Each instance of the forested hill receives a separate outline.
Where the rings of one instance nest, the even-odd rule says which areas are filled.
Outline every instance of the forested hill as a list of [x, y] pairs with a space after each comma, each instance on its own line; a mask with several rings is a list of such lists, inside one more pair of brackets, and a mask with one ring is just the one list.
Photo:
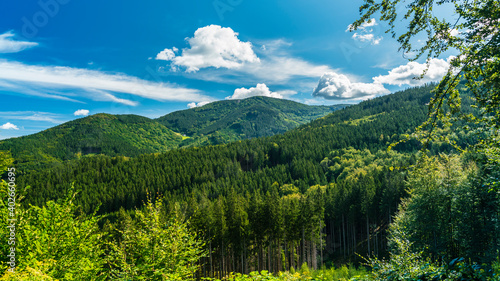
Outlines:
[[160, 123], [173, 130], [193, 138], [185, 140], [185, 144], [196, 142], [203, 143], [215, 144], [250, 138], [269, 136], [282, 133], [344, 107], [346, 105], [322, 106], [310, 106], [292, 101], [267, 97], [253, 97], [241, 100], [228, 100], [210, 103], [204, 106], [175, 112], [166, 115], [157, 119]]
[[254, 97], [243, 100], [219, 101], [202, 107], [172, 113], [155, 120], [135, 115], [112, 115], [102, 113], [68, 122], [33, 135], [0, 141], [0, 150], [10, 150], [20, 170], [31, 171], [89, 154], [102, 154], [108, 156], [122, 156], [133, 157], [141, 154], [162, 152], [179, 147], [198, 146], [225, 143], [232, 141], [281, 133], [317, 118], [321, 117], [344, 106], [311, 106], [287, 100], [276, 99], [263, 97]]
[[[279, 135], [233, 142], [228, 144], [176, 149], [164, 153], [148, 154], [130, 158], [101, 156], [87, 157], [67, 162], [64, 166], [33, 173], [17, 178], [18, 190], [30, 185], [23, 204], [42, 205], [46, 202], [77, 190], [75, 201], [85, 213], [93, 213], [99, 206], [99, 214], [110, 214], [107, 218], [120, 224], [129, 212], [142, 207], [149, 197], [163, 196], [169, 214], [175, 213], [190, 219], [193, 230], [200, 234], [211, 255], [202, 261], [209, 273], [239, 271], [248, 263], [256, 270], [268, 270], [276, 272], [306, 263], [315, 268], [318, 264], [318, 250], [327, 245], [321, 255], [330, 260], [354, 261], [359, 253], [385, 255], [387, 247], [387, 228], [407, 190], [404, 183], [407, 175], [406, 167], [415, 164], [420, 142], [409, 142], [396, 146], [393, 151], [387, 151], [388, 145], [401, 139], [402, 134], [410, 133], [427, 118], [428, 105], [434, 85], [407, 90], [344, 108], [322, 118]], [[437, 143], [430, 148], [435, 153], [449, 151], [450, 145]]]
[[[360, 103], [335, 112], [325, 117], [281, 135], [235, 142], [223, 145], [175, 150], [160, 154], [144, 155], [134, 158], [86, 157], [68, 164], [64, 167], [32, 174], [20, 180], [19, 185], [32, 185], [27, 199], [33, 204], [41, 204], [46, 200], [56, 198], [65, 192], [72, 182], [82, 191], [80, 198], [85, 210], [90, 211], [102, 202], [101, 212], [117, 211], [120, 207], [131, 208], [141, 205], [148, 192], [165, 194], [169, 197], [178, 197], [183, 198], [193, 191], [202, 191], [213, 198], [226, 194], [231, 190], [238, 193], [258, 191], [263, 192], [269, 191], [273, 183], [284, 184], [293, 184], [303, 191], [307, 190], [309, 186], [319, 184], [323, 185], [335, 180], [335, 173], [329, 172], [328, 165], [335, 163], [328, 160], [329, 155], [337, 150], [352, 147], [359, 150], [368, 149], [373, 153], [379, 150], [385, 150], [390, 143], [399, 140], [402, 133], [409, 133], [427, 118], [427, 103], [430, 101], [432, 86], [411, 89]], [[407, 143], [396, 147], [401, 151], [415, 151], [420, 148], [414, 143]]]
[[76, 158], [83, 155], [92, 154], [102, 154], [110, 156], [122, 155], [127, 156], [135, 156], [145, 153], [151, 153], [176, 148], [182, 140], [182, 136], [151, 119], [135, 115], [111, 115], [102, 113], [71, 121], [32, 135], [0, 141], [0, 150], [10, 150], [20, 170], [25, 169], [38, 169], [37, 165], [44, 166], [48, 164]]

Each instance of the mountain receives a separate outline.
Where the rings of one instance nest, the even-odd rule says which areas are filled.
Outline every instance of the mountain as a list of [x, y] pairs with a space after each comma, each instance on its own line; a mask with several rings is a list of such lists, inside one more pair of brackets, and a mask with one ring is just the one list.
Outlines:
[[189, 137], [182, 145], [227, 143], [231, 141], [275, 135], [282, 133], [344, 107], [346, 105], [322, 106], [311, 106], [292, 101], [259, 96], [240, 100], [227, 100], [211, 103], [204, 106], [170, 113], [156, 120], [167, 127]]
[[[250, 261], [266, 260], [266, 255], [278, 263], [283, 257], [283, 251], [288, 252], [294, 264], [300, 264], [296, 257], [307, 256], [328, 245], [322, 253], [329, 259], [355, 260], [358, 253], [386, 253], [389, 222], [394, 219], [402, 198], [408, 196], [408, 166], [415, 170], [421, 143], [415, 140], [398, 144], [391, 151], [387, 150], [388, 145], [402, 140], [428, 117], [428, 105], [435, 85], [428, 85], [365, 101], [342, 109], [286, 132], [269, 137], [255, 138], [223, 144], [170, 150], [164, 153], [146, 154], [131, 158], [99, 155], [69, 161], [56, 168], [38, 171], [16, 178], [19, 191], [28, 185], [32, 187], [26, 195], [23, 205], [31, 204], [41, 206], [49, 200], [59, 199], [67, 194], [78, 191], [74, 202], [87, 214], [97, 211], [118, 224], [133, 210], [142, 206], [152, 197], [163, 198], [166, 212], [189, 218], [190, 224], [210, 247], [214, 264], [230, 264], [246, 258]], [[475, 135], [474, 130], [464, 130], [462, 125], [437, 130], [464, 148], [463, 141]], [[437, 139], [428, 147], [430, 153], [448, 161], [452, 146]], [[446, 184], [445, 190], [435, 194], [450, 194], [450, 185]], [[429, 174], [436, 179], [435, 186], [444, 185], [439, 177]], [[422, 184], [432, 198], [434, 189]], [[451, 173], [443, 169], [443, 176], [450, 177]], [[454, 182], [452, 177], [445, 182]], [[462, 105], [470, 103], [464, 99]]]
[[141, 154], [162, 152], [181, 147], [225, 143], [232, 141], [263, 136], [269, 136], [283, 132], [325, 115], [344, 106], [310, 106], [291, 101], [285, 100], [261, 97], [255, 97], [243, 100], [221, 101], [212, 103], [199, 108], [190, 109], [172, 113], [155, 120], [136, 115], [112, 115], [102, 113], [71, 121], [32, 135], [0, 141], [0, 150], [10, 150], [19, 168], [28, 171], [41, 168], [86, 155], [101, 154], [109, 156], [122, 156], [133, 157]]
[[[71, 182], [75, 182], [75, 188], [82, 190], [80, 200], [85, 210], [91, 211], [100, 203], [102, 212], [116, 212], [120, 207], [133, 208], [140, 205], [146, 198], [148, 193], [160, 193], [171, 199], [189, 197], [191, 192], [201, 192], [213, 199], [233, 192], [241, 194], [258, 191], [265, 194], [275, 182], [281, 185], [292, 184], [302, 191], [316, 184], [324, 185], [334, 180], [329, 165], [335, 166], [335, 159], [329, 160], [331, 153], [351, 147], [355, 150], [376, 152], [385, 151], [390, 143], [400, 141], [403, 134], [410, 133], [427, 118], [428, 105], [434, 85], [429, 86], [410, 89], [350, 106], [287, 132], [270, 137], [257, 138], [220, 145], [171, 150], [165, 153], [144, 155], [128, 159], [121, 157], [110, 158], [105, 156], [87, 157], [66, 164], [61, 168], [37, 172], [20, 179], [19, 186], [30, 185], [40, 187], [30, 190], [27, 200], [34, 204], [42, 204], [45, 200], [57, 198], [67, 190]], [[401, 152], [414, 152], [420, 149], [419, 142], [405, 142], [394, 149]], [[448, 150], [449, 146], [445, 146], [433, 148], [436, 152]]]
[[136, 156], [140, 154], [164, 151], [177, 147], [183, 138], [180, 134], [176, 133], [155, 121], [148, 118], [136, 115], [113, 115], [101, 113], [71, 121], [32, 135], [0, 141], [0, 150], [10, 150], [18, 165], [31, 169], [35, 169], [51, 163], [57, 163], [61, 161], [77, 158], [83, 155], [94, 154], [104, 154], [110, 156], [122, 155], [129, 156]]

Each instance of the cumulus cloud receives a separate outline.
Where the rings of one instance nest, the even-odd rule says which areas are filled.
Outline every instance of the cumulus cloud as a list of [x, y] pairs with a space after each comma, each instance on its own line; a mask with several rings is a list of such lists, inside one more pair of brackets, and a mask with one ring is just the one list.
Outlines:
[[0, 35], [0, 53], [16, 53], [21, 51], [38, 45], [38, 43], [25, 41], [17, 41], [12, 38], [16, 35], [15, 34], [11, 32], [7, 32], [5, 33]]
[[189, 107], [187, 108], [192, 108], [201, 107], [205, 105], [210, 103], [210, 101], [203, 101], [201, 102], [197, 102], [199, 103], [193, 102], [192, 102], [187, 105]]
[[205, 27], [200, 28], [194, 33], [194, 37], [187, 39], [189, 47], [182, 50], [181, 56], [175, 56], [176, 48], [166, 49], [158, 54], [155, 59], [160, 60], [172, 61], [173, 65], [186, 67], [188, 72], [195, 72], [203, 68], [213, 67], [218, 68], [224, 68], [233, 69], [241, 67], [244, 62], [257, 62], [260, 60], [253, 51], [251, 42], [243, 42], [239, 40], [238, 33], [229, 28], [224, 28], [218, 25], [210, 25]]
[[89, 115], [90, 111], [88, 110], [82, 109], [80, 109], [74, 112], [74, 116], [85, 116]]
[[6, 123], [1, 126], [0, 125], [0, 129], [7, 130], [19, 130], [19, 128], [15, 125], [9, 122], [7, 123]]
[[449, 61], [454, 58], [452, 56], [446, 60], [433, 58], [428, 61], [428, 69], [425, 75], [422, 79], [416, 79], [423, 74], [427, 67], [427, 63], [419, 63], [413, 61], [390, 70], [387, 75], [381, 75], [373, 78], [376, 83], [402, 86], [403, 85], [418, 86], [426, 83], [439, 81], [447, 72], [450, 66]]
[[174, 59], [176, 55], [175, 52], [176, 52], [179, 50], [175, 47], [171, 48], [173, 49], [168, 49], [168, 48], [164, 50], [157, 54], [156, 59], [157, 60], [162, 60], [169, 61]]
[[[31, 95], [38, 90], [43, 91], [54, 89], [60, 90], [59, 95], [64, 95], [76, 97], [71, 93], [78, 89], [81, 94], [95, 100], [112, 101], [128, 105], [137, 105], [137, 102], [126, 99], [116, 97], [113, 93], [121, 93], [161, 101], [201, 101], [210, 99], [210, 97], [201, 94], [199, 90], [186, 88], [169, 83], [154, 82], [123, 74], [106, 73], [106, 72], [68, 67], [27, 65], [17, 62], [4, 61], [0, 60], [0, 86], [2, 89], [11, 90]], [[59, 96], [53, 98], [64, 98]]]
[[258, 83], [255, 87], [248, 88], [248, 89], [243, 87], [241, 88], [235, 89], [235, 90], [232, 96], [229, 96], [225, 98], [228, 99], [243, 99], [255, 96], [262, 96], [282, 99], [284, 96], [289, 95], [293, 95], [297, 93], [294, 91], [289, 90], [274, 92], [270, 91], [266, 84], [262, 83]]
[[389, 92], [381, 83], [357, 83], [353, 82], [345, 75], [332, 72], [328, 72], [321, 76], [318, 84], [313, 92], [313, 96], [318, 97], [322, 97], [326, 99], [333, 100], [362, 99], [372, 98], [377, 95], [388, 94]]
[[183, 75], [193, 79], [235, 84], [245, 83], [250, 84], [264, 82], [268, 84], [280, 84], [297, 81], [297, 78], [316, 79], [324, 73], [332, 70], [328, 65], [320, 65], [309, 62], [300, 58], [294, 57], [287, 53], [286, 48], [293, 44], [282, 39], [264, 41], [256, 44], [259, 48], [252, 50], [252, 42], [243, 42], [238, 39], [238, 34], [230, 28], [225, 28], [215, 25], [211, 25], [198, 29], [192, 38], [187, 39], [189, 47], [182, 50], [182, 54], [178, 55], [179, 50], [173, 48], [164, 50], [156, 55], [156, 59], [170, 61], [170, 71], [176, 71], [182, 68], [186, 71]]
[[[373, 45], [378, 45], [383, 38], [382, 36], [377, 37], [374, 33], [375, 31], [373, 27], [377, 26], [378, 24], [374, 18], [371, 19], [367, 21], [366, 21], [357, 28], [358, 32], [355, 32], [352, 36], [353, 39], [356, 40], [363, 42], [368, 42]], [[354, 31], [354, 27], [350, 24], [345, 32], [350, 31], [348, 32]]]

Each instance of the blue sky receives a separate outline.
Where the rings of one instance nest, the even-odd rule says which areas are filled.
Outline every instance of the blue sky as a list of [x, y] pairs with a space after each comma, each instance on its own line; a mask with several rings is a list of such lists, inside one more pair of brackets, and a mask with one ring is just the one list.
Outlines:
[[96, 113], [135, 114], [155, 118], [176, 110], [181, 110], [218, 100], [243, 98], [259, 95], [290, 99], [309, 104], [354, 103], [441, 78], [448, 66], [446, 57], [431, 61], [427, 77], [420, 81], [411, 79], [425, 68], [424, 61], [408, 63], [398, 51], [398, 43], [384, 32], [387, 26], [376, 18], [368, 21], [357, 31], [347, 33], [348, 25], [359, 17], [358, 8], [363, 1], [339, 1], [323, 0], [307, 1], [219, 0], [195, 1], [145, 0], [141, 1], [119, 0], [100, 1], [92, 0], [10, 0], [0, 3], [0, 139], [32, 134], [67, 121]]

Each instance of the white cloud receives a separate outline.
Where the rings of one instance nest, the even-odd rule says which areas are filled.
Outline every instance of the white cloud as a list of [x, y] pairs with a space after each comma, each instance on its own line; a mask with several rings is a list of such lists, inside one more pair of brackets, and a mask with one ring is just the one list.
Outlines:
[[174, 59], [176, 55], [175, 54], [178, 50], [177, 48], [173, 47], [172, 49], [168, 49], [168, 48], [164, 50], [158, 54], [157, 55], [155, 59], [158, 60], [164, 60], [169, 61]]
[[[0, 90], [5, 91], [9, 91], [18, 93], [45, 98], [61, 100], [79, 103], [85, 103], [80, 101], [64, 96], [53, 87], [47, 87], [43, 89], [39, 86], [32, 87], [32, 85], [25, 83], [14, 83], [14, 81], [9, 82], [0, 80]], [[71, 93], [66, 93], [66, 95], [71, 96]]]
[[[373, 18], [369, 20], [360, 25], [357, 29], [360, 33], [356, 32], [352, 35], [352, 38], [359, 41], [364, 42], [368, 42], [373, 45], [378, 45], [381, 41], [384, 38], [380, 36], [379, 37], [375, 36], [373, 27], [377, 26], [378, 24], [374, 18]], [[350, 32], [354, 31], [353, 25], [349, 25], [346, 31], [346, 32]]]
[[351, 99], [349, 100], [358, 99], [356, 100], [371, 98], [375, 97], [377, 95], [388, 94], [389, 92], [381, 83], [357, 83], [353, 82], [345, 75], [332, 72], [327, 72], [321, 77], [317, 86], [313, 92], [313, 96], [320, 97], [331, 100], [344, 100]]
[[458, 36], [459, 34], [460, 36], [460, 32], [459, 30], [454, 28], [454, 29], [449, 30], [450, 35], [454, 37]]
[[189, 48], [183, 49], [181, 55], [175, 56], [176, 49], [166, 49], [158, 54], [156, 59], [163, 59], [170, 62], [170, 71], [175, 72], [180, 67], [186, 70], [184, 74], [188, 78], [225, 83], [239, 84], [243, 83], [250, 84], [264, 82], [268, 84], [283, 84], [291, 81], [295, 83], [297, 78], [316, 79], [324, 73], [332, 70], [328, 65], [318, 65], [289, 55], [284, 49], [293, 44], [282, 39], [262, 41], [256, 45], [261, 47], [256, 49], [257, 55], [252, 48], [252, 43], [239, 41], [237, 33], [230, 28], [224, 28], [214, 25], [197, 29], [193, 38], [187, 38]]
[[31, 90], [40, 90], [55, 89], [64, 90], [58, 94], [73, 96], [69, 90], [80, 90], [84, 94], [95, 100], [108, 100], [131, 105], [137, 104], [136, 102], [115, 97], [110, 92], [127, 94], [160, 101], [201, 101], [211, 99], [201, 94], [199, 90], [181, 87], [170, 83], [153, 82], [122, 74], [113, 74], [100, 71], [58, 66], [44, 66], [28, 65], [17, 62], [4, 61], [0, 60], [0, 82], [5, 81], [9, 83], [2, 83], [3, 89], [9, 89], [8, 84], [13, 85], [12, 90], [19, 90], [26, 94], [33, 94], [29, 91], [22, 91], [28, 84]]
[[7, 32], [5, 33], [0, 35], [0, 53], [16, 53], [21, 51], [38, 45], [38, 43], [25, 41], [17, 41], [12, 39], [15, 35], [11, 32]]
[[262, 60], [262, 63], [250, 65], [244, 70], [244, 73], [253, 75], [255, 77], [261, 80], [277, 83], [285, 83], [295, 77], [311, 77], [316, 78], [326, 72], [331, 71], [331, 68], [325, 65], [315, 65], [304, 60], [296, 58], [281, 56], [271, 56], [266, 58], [266, 60]]
[[353, 39], [358, 40], [362, 42], [369, 42], [373, 45], [378, 45], [382, 39], [382, 37], [375, 37], [374, 34], [362, 34], [354, 33], [352, 37]]
[[207, 104], [211, 103], [211, 101], [203, 101], [201, 102], [197, 102], [199, 103], [192, 102], [187, 105], [190, 109], [191, 108], [201, 107]]
[[[369, 28], [370, 27], [376, 26], [379, 24], [375, 21], [377, 20], [373, 18], [366, 21], [360, 25], [357, 29], [360, 30], [365, 30]], [[346, 32], [350, 32], [355, 30], [353, 25], [351, 24], [349, 24], [346, 30]]]
[[419, 63], [413, 61], [390, 70], [387, 75], [381, 75], [373, 78], [376, 83], [402, 86], [403, 85], [418, 86], [426, 83], [439, 81], [447, 72], [450, 66], [449, 61], [452, 57], [447, 60], [433, 58], [429, 60], [428, 70], [422, 79], [414, 79], [422, 75], [427, 67], [427, 63]]
[[260, 83], [255, 86], [257, 87], [245, 88], [241, 88], [235, 89], [235, 90], [232, 96], [226, 97], [226, 99], [243, 99], [255, 96], [262, 96], [282, 99], [284, 96], [297, 94], [297, 92], [289, 90], [280, 91], [276, 92], [271, 92], [269, 88], [265, 84], [261, 83]]
[[80, 109], [74, 112], [74, 116], [85, 116], [89, 115], [90, 111], [88, 110], [82, 109]]
[[108, 92], [100, 90], [91, 90], [89, 91], [88, 92], [89, 98], [90, 98], [95, 101], [113, 102], [129, 106], [135, 106], [139, 105], [139, 102], [128, 99], [119, 98], [112, 94]]
[[1, 126], [0, 125], [0, 129], [7, 130], [19, 130], [19, 128], [15, 125], [9, 122], [7, 123], [6, 123]]
[[218, 68], [224, 68], [233, 69], [241, 67], [244, 62], [257, 62], [260, 60], [253, 51], [251, 42], [243, 42], [238, 39], [238, 33], [229, 28], [224, 28], [217, 25], [210, 25], [198, 29], [194, 34], [194, 37], [187, 39], [188, 43], [191, 47], [183, 49], [180, 56], [175, 56], [175, 48], [171, 49], [166, 49], [158, 54], [156, 57], [157, 60], [164, 60], [171, 61], [174, 65], [186, 67], [188, 72], [195, 72], [203, 68], [213, 67]]

